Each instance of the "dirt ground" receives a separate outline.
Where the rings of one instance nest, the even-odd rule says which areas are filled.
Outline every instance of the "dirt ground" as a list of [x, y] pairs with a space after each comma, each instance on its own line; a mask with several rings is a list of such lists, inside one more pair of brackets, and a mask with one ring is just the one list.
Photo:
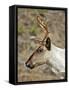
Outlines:
[[[36, 17], [36, 16], [40, 14], [41, 15], [44, 17], [45, 22], [47, 22], [48, 27], [48, 31], [51, 33], [50, 36], [52, 43], [58, 47], [63, 48], [65, 48], [65, 12], [60, 10], [61, 11], [55, 10], [44, 10], [38, 9], [40, 10], [35, 9], [31, 10], [33, 9], [20, 9], [22, 8], [18, 9], [18, 82], [33, 81], [48, 80], [56, 80], [61, 79], [56, 75], [48, 68], [47, 68], [46, 64], [44, 64], [34, 68], [35, 69], [30, 69], [25, 66], [25, 63], [29, 57], [36, 48], [37, 46], [38, 48], [38, 45], [34, 43], [34, 42], [29, 39], [33, 36], [40, 39], [40, 40], [42, 39], [44, 34], [43, 33], [41, 30], [41, 29], [38, 24]], [[38, 53], [35, 57], [34, 61], [32, 62], [35, 62], [35, 58], [37, 62], [43, 61], [43, 53]]]

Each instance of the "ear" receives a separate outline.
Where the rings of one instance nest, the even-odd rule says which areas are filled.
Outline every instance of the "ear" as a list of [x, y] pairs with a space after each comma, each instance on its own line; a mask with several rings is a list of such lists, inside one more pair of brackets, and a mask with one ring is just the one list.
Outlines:
[[51, 50], [51, 39], [48, 37], [46, 41], [45, 48], [46, 46], [47, 50]]

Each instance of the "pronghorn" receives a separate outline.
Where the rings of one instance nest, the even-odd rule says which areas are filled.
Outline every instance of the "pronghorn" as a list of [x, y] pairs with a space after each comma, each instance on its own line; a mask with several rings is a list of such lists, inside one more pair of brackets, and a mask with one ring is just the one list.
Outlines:
[[43, 47], [44, 52], [45, 50], [44, 56], [45, 62], [43, 63], [47, 63], [45, 64], [49, 65], [50, 68], [55, 74], [60, 73], [65, 73], [65, 49], [66, 48], [62, 49], [56, 46], [52, 43], [50, 38], [49, 35], [50, 32], [48, 32], [47, 24], [46, 26], [44, 22], [43, 23], [43, 18], [41, 16], [37, 16], [37, 20], [39, 25], [42, 29], [42, 31], [43, 31], [45, 35], [43, 39], [44, 40], [35, 40], [38, 42], [39, 46], [32, 54], [26, 62], [25, 64], [27, 64], [25, 65], [31, 69], [37, 66], [38, 65], [31, 63], [33, 62], [32, 58], [36, 53], [36, 52], [40, 50], [41, 47]]

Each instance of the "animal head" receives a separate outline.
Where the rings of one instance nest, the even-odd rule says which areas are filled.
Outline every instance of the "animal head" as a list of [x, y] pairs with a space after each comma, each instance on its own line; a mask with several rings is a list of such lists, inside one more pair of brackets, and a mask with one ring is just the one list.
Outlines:
[[33, 60], [32, 59], [33, 57], [39, 50], [42, 51], [44, 50], [40, 50], [41, 48], [43, 45], [46, 49], [46, 50], [50, 51], [51, 49], [51, 41], [50, 37], [48, 37], [49, 32], [48, 31], [47, 24], [45, 24], [42, 17], [41, 16], [37, 16], [37, 21], [39, 25], [40, 26], [42, 31], [44, 32], [44, 36], [42, 40], [34, 39], [34, 41], [38, 41], [36, 42], [40, 45], [39, 46], [31, 55], [28, 59], [25, 64], [27, 64], [25, 65], [31, 69], [35, 67], [32, 62]]

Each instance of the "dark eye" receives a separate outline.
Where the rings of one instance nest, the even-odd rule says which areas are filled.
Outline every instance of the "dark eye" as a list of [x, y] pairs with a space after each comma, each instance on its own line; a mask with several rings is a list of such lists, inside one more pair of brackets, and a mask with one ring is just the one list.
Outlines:
[[49, 37], [48, 37], [46, 41], [45, 47], [49, 50], [51, 50], [51, 41]]
[[37, 53], [39, 53], [43, 52], [43, 48], [39, 48], [37, 51]]

